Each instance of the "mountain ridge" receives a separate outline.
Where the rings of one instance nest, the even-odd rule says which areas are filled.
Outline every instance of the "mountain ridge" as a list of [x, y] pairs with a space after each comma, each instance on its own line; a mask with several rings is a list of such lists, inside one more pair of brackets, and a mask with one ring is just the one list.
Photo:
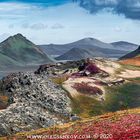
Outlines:
[[51, 58], [47, 55], [39, 48], [35, 44], [30, 41], [25, 37], [21, 34], [17, 34], [13, 36], [11, 36], [2, 42], [0, 44], [0, 58], [6, 57], [4, 58], [7, 60], [4, 65], [4, 61], [3, 59], [0, 59], [0, 64], [3, 64], [1, 67], [10, 67], [6, 64], [8, 64], [10, 60], [14, 64], [9, 66], [18, 66], [33, 65], [40, 64], [44, 63], [53, 62]]
[[[44, 50], [45, 53], [46, 51], [49, 55], [60, 56], [64, 54], [74, 48], [87, 49], [85, 50], [90, 49], [90, 50], [98, 48], [99, 50], [99, 48], [104, 49], [110, 49], [116, 51], [117, 51], [117, 54], [119, 50], [120, 49], [116, 50], [112, 44], [106, 43], [103, 42], [97, 39], [93, 38], [85, 38], [71, 43], [65, 44], [55, 44], [43, 45], [41, 46], [40, 44], [40, 48]], [[122, 55], [119, 56], [122, 56], [128, 53], [128, 51], [122, 51], [122, 52], [120, 51]]]
[[57, 60], [77, 60], [89, 58], [99, 57], [108, 58], [118, 58], [121, 54], [122, 56], [124, 52], [117, 50], [105, 48], [101, 48], [94, 46], [96, 47], [86, 48], [88, 49], [84, 48], [76, 48], [76, 47], [71, 49], [65, 53], [55, 58]]
[[115, 42], [110, 43], [116, 48], [122, 50], [126, 50], [130, 52], [136, 49], [137, 49], [138, 45], [139, 44], [130, 43], [132, 42], [122, 41], [119, 41]]

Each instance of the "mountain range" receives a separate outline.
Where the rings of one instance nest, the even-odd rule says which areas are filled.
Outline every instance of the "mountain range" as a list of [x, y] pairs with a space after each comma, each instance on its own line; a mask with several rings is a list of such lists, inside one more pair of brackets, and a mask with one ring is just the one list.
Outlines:
[[[118, 50], [120, 49], [116, 49], [112, 44], [102, 42], [102, 41], [92, 38], [85, 38], [71, 43], [65, 44], [56, 44], [42, 45], [38, 46], [44, 50], [44, 52], [47, 52], [47, 54], [52, 55], [61, 55], [65, 53], [73, 48], [79, 48], [86, 49], [98, 47], [103, 48], [114, 49]], [[128, 53], [128, 50], [127, 51]]]
[[27, 39], [22, 35], [21, 34], [17, 34], [13, 36], [11, 36], [5, 40], [1, 43], [0, 44], [0, 67], [2, 68], [15, 67], [19, 67], [31, 65], [43, 64], [44, 63], [52, 62], [52, 59], [47, 55], [36, 45]]
[[99, 57], [108, 58], [118, 58], [126, 53], [127, 52], [111, 49], [97, 47], [95, 46], [96, 47], [87, 48], [83, 49], [85, 48], [73, 48], [67, 52], [62, 55], [61, 55], [57, 57], [56, 56], [56, 60], [77, 60], [89, 58]]
[[54, 62], [54, 60], [51, 56], [55, 56], [56, 60], [78, 60], [90, 57], [91, 58], [95, 57], [114, 58], [119, 58], [127, 54], [135, 49], [138, 45], [127, 42], [121, 41], [122, 42], [109, 43], [105, 43], [99, 40], [92, 38], [85, 38], [72, 43], [65, 44], [59, 45], [55, 44], [43, 45], [36, 45], [30, 41], [25, 37], [21, 34], [17, 34], [13, 36], [11, 36], [2, 42], [0, 44], [0, 68], [3, 68], [8, 69], [6, 68], [22, 67], [33, 66], [42, 64], [46, 63], [50, 63]]
[[[134, 50], [139, 46], [137, 45], [132, 43], [121, 41], [113, 43], [106, 43], [96, 39], [92, 38], [85, 38], [80, 40], [79, 40], [75, 42], [66, 44], [58, 44], [40, 45], [39, 47], [45, 52], [50, 55], [55, 56], [57, 60], [75, 60], [88, 57], [96, 57], [119, 58], [130, 52]], [[79, 53], [76, 53], [77, 52]]]

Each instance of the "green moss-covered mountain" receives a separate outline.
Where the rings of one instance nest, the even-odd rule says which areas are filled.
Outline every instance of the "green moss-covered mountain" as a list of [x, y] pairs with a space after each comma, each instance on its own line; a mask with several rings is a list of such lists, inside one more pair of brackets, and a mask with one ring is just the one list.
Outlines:
[[0, 67], [8, 67], [21, 66], [34, 65], [46, 63], [52, 62], [53, 60], [48, 56], [40, 49], [33, 43], [20, 34], [19, 34], [12, 36], [7, 39], [1, 43], [0, 44]]

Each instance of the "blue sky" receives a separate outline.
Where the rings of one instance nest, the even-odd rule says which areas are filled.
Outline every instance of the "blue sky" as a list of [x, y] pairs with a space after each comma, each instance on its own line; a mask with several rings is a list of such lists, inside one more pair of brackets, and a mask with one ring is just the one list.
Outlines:
[[42, 44], [57, 43], [61, 44], [70, 42], [78, 40], [85, 37], [91, 37], [99, 39], [106, 42], [111, 42], [115, 41], [124, 40], [135, 43], [140, 43], [140, 11], [140, 0], [84, 0], [74, 0], [75, 2], [72, 0], [17, 0], [14, 1], [12, 0], [6, 1], [8, 0], [0, 1], [0, 41], [4, 40], [9, 36], [17, 33], [21, 33], [31, 40], [37, 44]]

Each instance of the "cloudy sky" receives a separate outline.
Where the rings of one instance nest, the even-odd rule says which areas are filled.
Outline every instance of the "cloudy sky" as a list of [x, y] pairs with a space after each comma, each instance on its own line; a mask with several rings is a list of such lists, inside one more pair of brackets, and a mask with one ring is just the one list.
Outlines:
[[110, 42], [122, 40], [140, 44], [140, 0], [0, 0], [0, 41], [2, 41], [9, 36], [14, 34], [21, 33], [32, 41], [38, 44], [42, 44], [57, 43], [61, 44], [71, 42], [86, 37], [91, 37], [99, 39], [106, 42]]

